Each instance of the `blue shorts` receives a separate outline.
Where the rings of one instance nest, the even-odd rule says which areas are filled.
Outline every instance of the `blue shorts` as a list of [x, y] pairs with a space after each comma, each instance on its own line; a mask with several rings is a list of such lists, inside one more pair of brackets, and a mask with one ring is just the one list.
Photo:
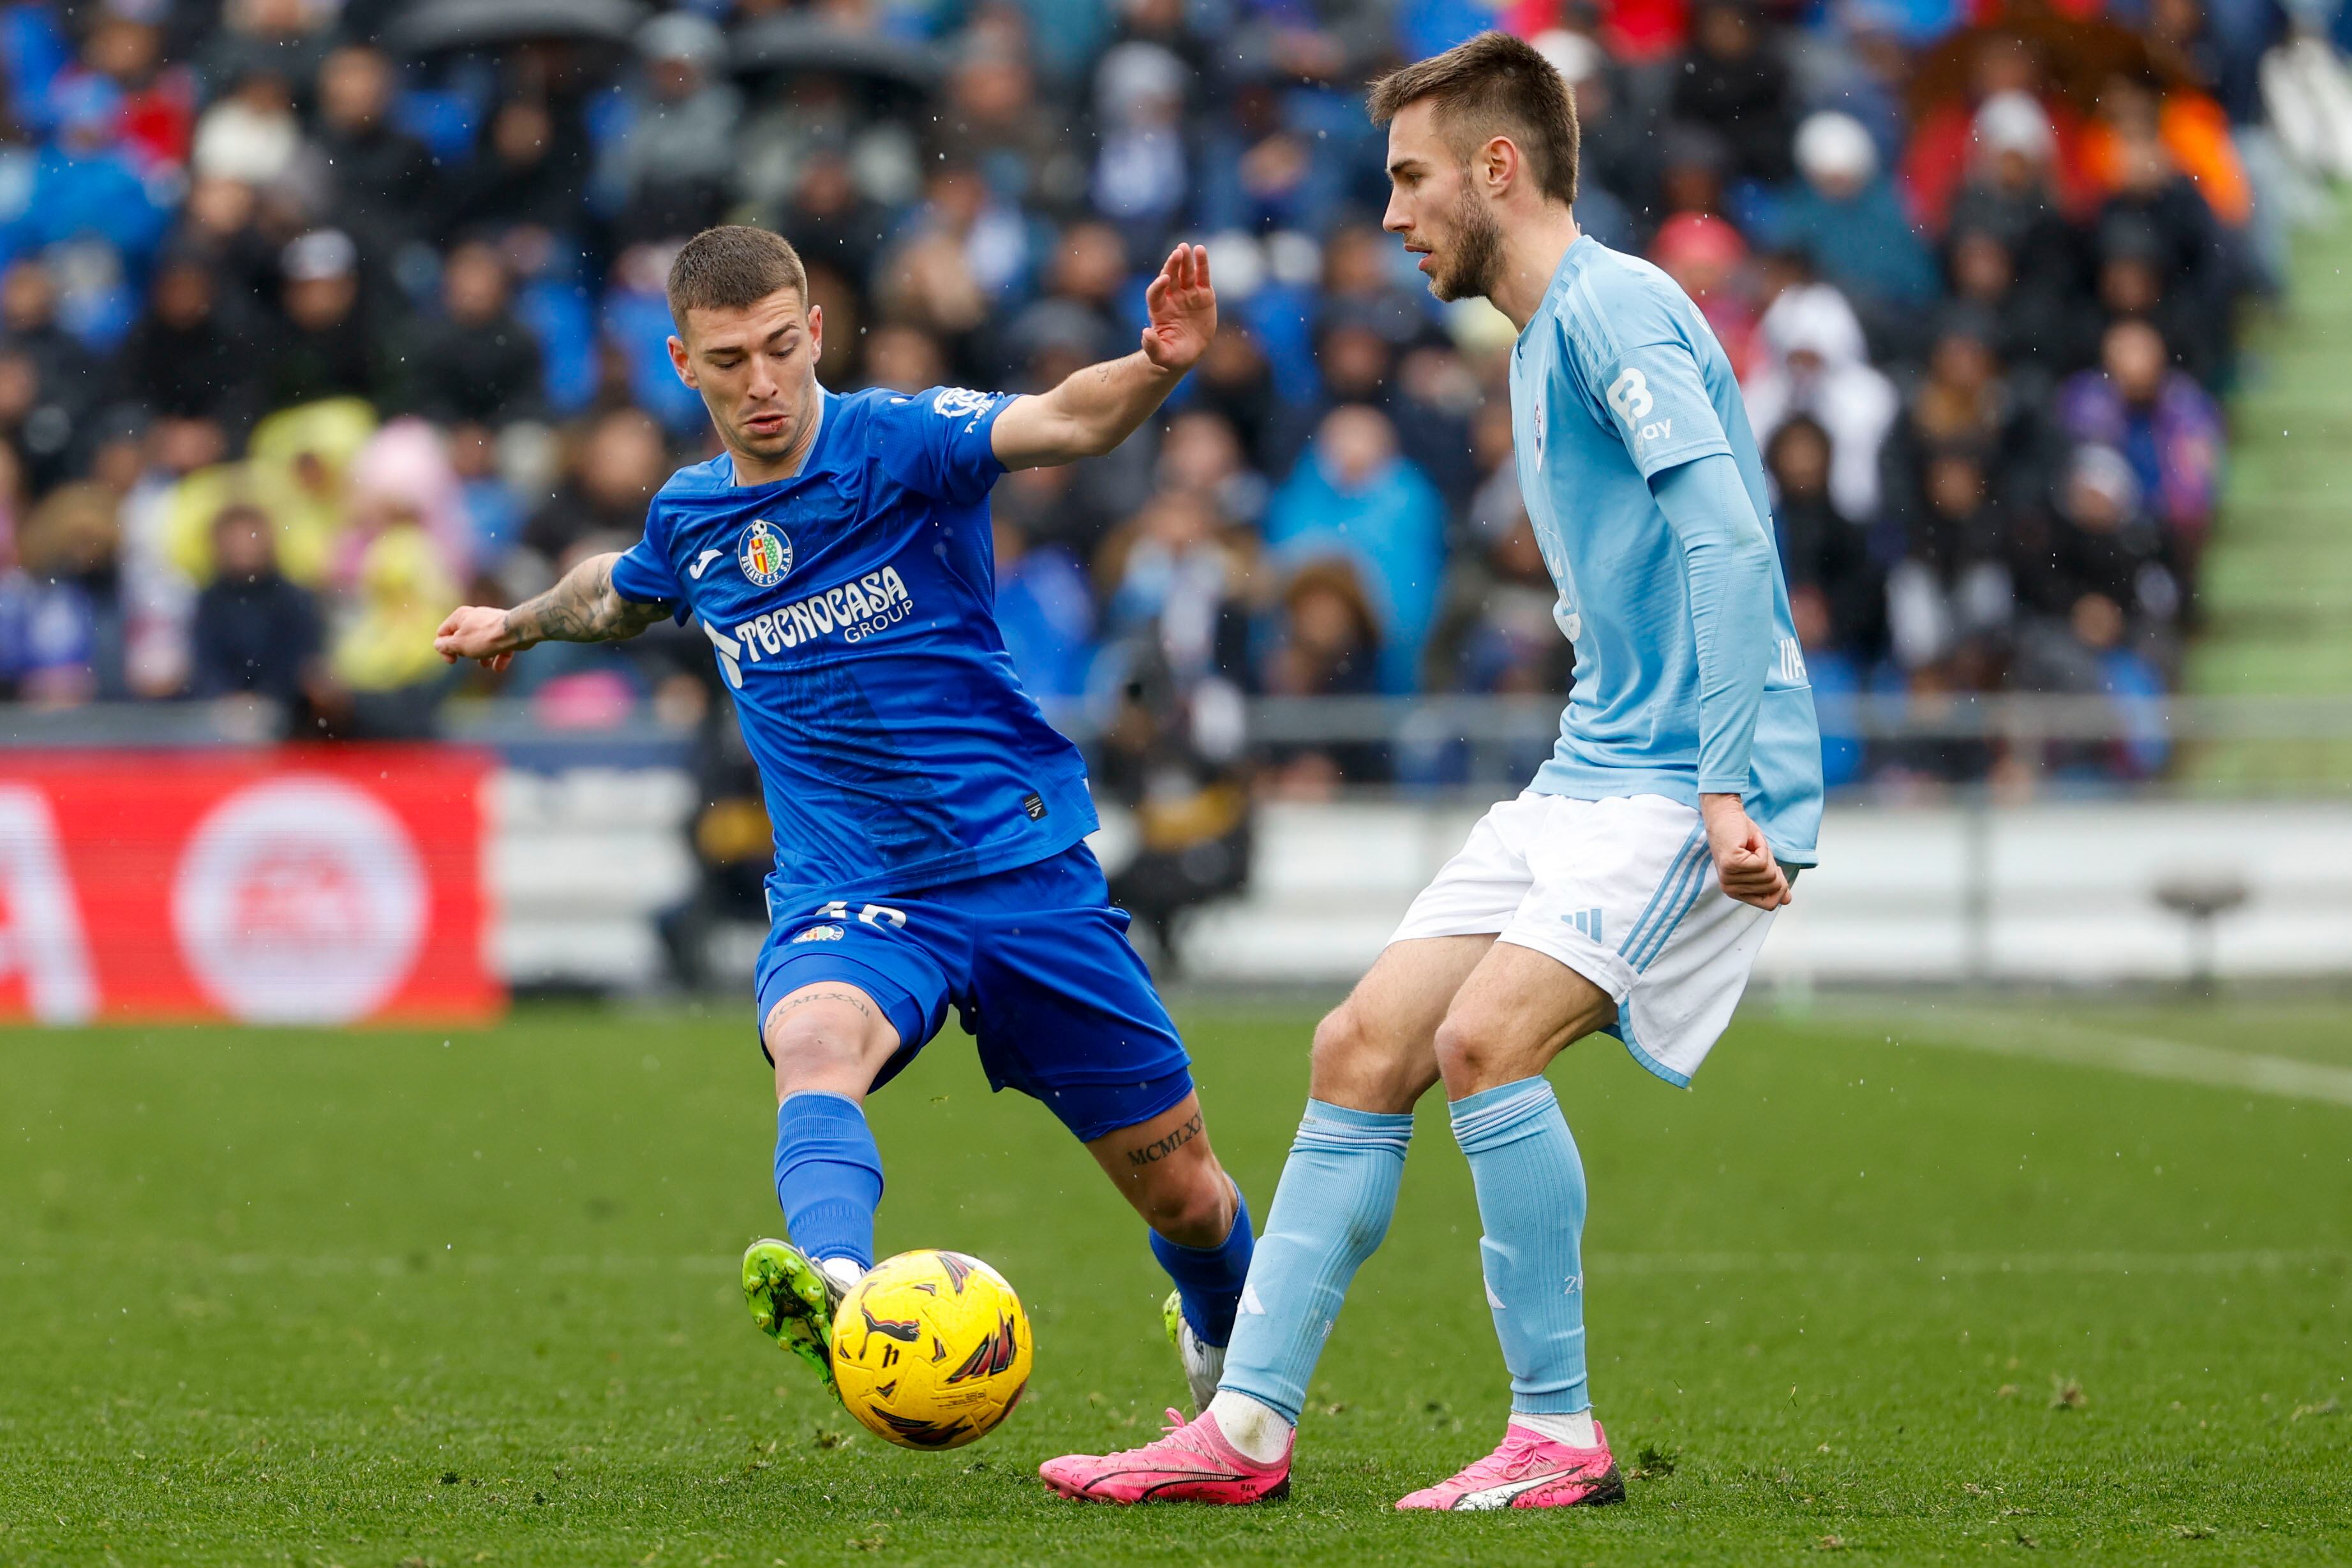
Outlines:
[[1150, 1120], [1192, 1092], [1188, 1055], [1139, 956], [1125, 939], [1130, 915], [1110, 904], [1104, 874], [1090, 850], [1081, 843], [1033, 865], [898, 894], [881, 892], [813, 898], [777, 912], [756, 966], [757, 1030], [783, 996], [810, 984], [838, 980], [872, 997], [897, 1030], [901, 1044], [875, 1078], [877, 1090], [902, 1071], [941, 1028], [950, 1001], [976, 1042], [992, 1089], [1016, 1088], [1045, 1104], [1083, 1142]]

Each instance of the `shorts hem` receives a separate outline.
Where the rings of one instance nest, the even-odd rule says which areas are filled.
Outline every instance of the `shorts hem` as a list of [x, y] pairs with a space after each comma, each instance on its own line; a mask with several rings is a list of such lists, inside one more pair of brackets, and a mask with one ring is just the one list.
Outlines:
[[1608, 994], [1622, 1010], [1638, 976], [1622, 956], [1571, 931], [1558, 938], [1518, 928], [1517, 923], [1497, 934], [1497, 940], [1545, 955], [1572, 970]]
[[854, 985], [874, 1000], [900, 1038], [876, 1086], [891, 1075], [927, 1043], [932, 1030], [929, 1019], [912, 992], [888, 973], [852, 957], [833, 952], [789, 956], [763, 971], [755, 984], [755, 1030], [763, 1055], [773, 1064], [765, 1041], [765, 1029], [776, 1005], [793, 991], [833, 979]]
[[[1079, 1123], [1064, 1120], [1063, 1125], [1081, 1143], [1090, 1143], [1147, 1122], [1180, 1103], [1196, 1090], [1187, 1064], [1148, 1082], [1166, 1084], [1165, 1089], [1139, 1103], [1145, 1108], [1121, 1106], [1115, 1112]], [[1045, 1105], [1050, 1113], [1055, 1109], [1045, 1096], [1066, 1085], [1012, 1086]], [[1089, 1087], [1073, 1083], [1066, 1087]]]
[[1618, 1039], [1637, 1064], [1668, 1084], [1685, 1090], [1691, 1086], [1692, 1074], [1676, 1071], [1653, 1056], [1638, 1043], [1624, 1016], [1624, 1010], [1621, 1003], [1621, 1016], [1616, 1027]]

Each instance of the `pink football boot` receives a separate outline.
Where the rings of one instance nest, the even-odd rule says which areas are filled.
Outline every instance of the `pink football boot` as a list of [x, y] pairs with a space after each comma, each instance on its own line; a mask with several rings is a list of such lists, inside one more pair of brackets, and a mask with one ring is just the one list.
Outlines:
[[1511, 1424], [1498, 1449], [1445, 1481], [1409, 1495], [1396, 1503], [1396, 1509], [1469, 1511], [1600, 1505], [1623, 1500], [1625, 1486], [1597, 1423], [1598, 1444], [1591, 1448], [1571, 1448]]
[[1236, 1505], [1282, 1499], [1288, 1494], [1289, 1446], [1276, 1461], [1257, 1464], [1231, 1447], [1213, 1416], [1204, 1413], [1188, 1424], [1177, 1410], [1169, 1409], [1161, 1438], [1141, 1448], [1104, 1456], [1066, 1456], [1042, 1464], [1040, 1476], [1052, 1490], [1066, 1498], [1126, 1504], [1173, 1500]]

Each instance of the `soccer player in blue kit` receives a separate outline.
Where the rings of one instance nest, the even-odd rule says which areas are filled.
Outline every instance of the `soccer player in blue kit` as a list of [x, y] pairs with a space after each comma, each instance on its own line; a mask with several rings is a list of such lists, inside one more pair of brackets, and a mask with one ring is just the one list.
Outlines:
[[744, 1257], [743, 1285], [755, 1323], [831, 1380], [830, 1324], [839, 1296], [871, 1266], [883, 1167], [862, 1106], [940, 1030], [950, 1002], [972, 1033], [991, 1082], [1034, 1096], [1069, 1127], [1150, 1225], [1151, 1248], [1175, 1283], [1170, 1320], [1197, 1404], [1212, 1393], [1253, 1249], [1247, 1207], [1213, 1154], [1181, 1044], [1084, 839], [1097, 826], [1080, 757], [1020, 687], [994, 621], [989, 488], [1006, 469], [1061, 464], [1110, 451], [1147, 420], [1208, 347], [1217, 320], [1205, 250], [1181, 245], [1149, 287], [1139, 351], [1079, 371], [1044, 394], [1009, 397], [953, 388], [833, 394], [816, 382], [824, 321], [790, 244], [763, 229], [730, 225], [700, 233], [679, 252], [668, 278], [674, 368], [704, 398], [723, 451], [675, 475], [653, 500], [641, 542], [576, 564], [551, 590], [513, 609], [461, 607], [439, 628], [437, 651], [499, 668], [537, 643], [622, 640], [669, 615], [699, 620], [760, 771], [777, 856], [765, 890], [772, 927], [756, 966], [757, 1022], [779, 1098], [773, 1178], [791, 1239], [757, 1241]]
[[1732, 371], [1699, 310], [1664, 273], [1580, 234], [1573, 216], [1579, 141], [1572, 100], [1556, 70], [1528, 43], [1490, 32], [1377, 82], [1369, 107], [1389, 128], [1390, 230], [1402, 237], [1441, 299], [1486, 297], [1519, 329], [1509, 371], [1517, 474], [1576, 661], [1558, 746], [1524, 794], [1495, 807], [1416, 900], [1367, 977], [1315, 1032], [1307, 1110], [1261, 1235], [1217, 1394], [1199, 1417], [1138, 1450], [1050, 1460], [1041, 1473], [1054, 1490], [1078, 1499], [1247, 1503], [1284, 1493], [1307, 1383], [1354, 1273], [1387, 1233], [1419, 1099], [1440, 1082], [1476, 1188], [1485, 1291], [1510, 1377], [1511, 1413], [1497, 1449], [1396, 1506], [1442, 1511], [1578, 1506], [1614, 1501], [1624, 1490], [1587, 1390], [1580, 1239], [1587, 1205], [1583, 1166], [1545, 1069], [1573, 1040], [1605, 1030], [1665, 1082], [1685, 1086], [1727, 1022], [1794, 870], [1813, 863], [1822, 795], [1819, 731], [1773, 545], [1767, 482]]

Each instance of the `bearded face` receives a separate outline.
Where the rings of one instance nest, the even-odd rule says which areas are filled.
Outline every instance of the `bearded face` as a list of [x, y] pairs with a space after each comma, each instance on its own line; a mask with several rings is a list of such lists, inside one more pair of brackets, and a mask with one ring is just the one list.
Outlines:
[[1430, 288], [1436, 298], [1448, 302], [1471, 298], [1489, 296], [1498, 277], [1502, 263], [1502, 230], [1490, 206], [1478, 196], [1465, 166], [1453, 216], [1453, 232], [1433, 252], [1429, 268]]

